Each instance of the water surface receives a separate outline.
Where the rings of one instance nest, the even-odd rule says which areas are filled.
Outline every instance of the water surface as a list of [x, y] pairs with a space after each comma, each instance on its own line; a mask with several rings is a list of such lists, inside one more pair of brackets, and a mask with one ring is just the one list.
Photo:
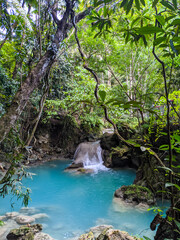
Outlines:
[[[43, 231], [49, 234], [57, 240], [68, 239], [72, 238], [84, 232], [93, 226], [103, 224], [109, 224], [121, 230], [127, 231], [131, 234], [152, 237], [152, 233], [149, 229], [149, 226], [154, 216], [151, 212], [143, 211], [139, 211], [136, 209], [126, 209], [113, 202], [113, 195], [115, 190], [121, 186], [132, 184], [135, 177], [135, 171], [131, 169], [112, 170], [99, 172], [96, 174], [85, 174], [77, 175], [66, 172], [63, 170], [68, 166], [69, 162], [65, 161], [53, 161], [37, 167], [30, 168], [29, 171], [36, 174], [33, 178], [33, 180], [29, 179], [24, 180], [24, 185], [31, 188], [32, 191], [31, 196], [32, 202], [30, 202], [29, 207], [34, 207], [37, 213], [45, 213], [50, 217], [47, 219], [42, 219], [38, 221], [44, 225]], [[0, 215], [4, 214], [9, 211], [19, 211], [22, 206], [20, 202], [15, 202], [14, 209], [10, 207], [10, 196], [5, 199], [0, 199]]]

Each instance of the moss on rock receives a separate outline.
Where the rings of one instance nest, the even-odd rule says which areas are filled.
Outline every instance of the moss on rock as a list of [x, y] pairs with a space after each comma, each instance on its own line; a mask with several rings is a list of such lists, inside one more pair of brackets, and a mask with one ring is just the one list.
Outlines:
[[32, 240], [34, 239], [34, 235], [42, 230], [42, 225], [40, 224], [33, 224], [35, 225], [25, 226], [21, 226], [20, 228], [16, 229], [12, 229], [8, 235], [7, 234], [7, 239], [10, 240]]
[[155, 204], [154, 203], [154, 198], [153, 194], [148, 188], [133, 184], [134, 185], [127, 186], [123, 186], [115, 191], [114, 197], [121, 198], [126, 201], [124, 202], [136, 204], [142, 203], [145, 203], [149, 205]]

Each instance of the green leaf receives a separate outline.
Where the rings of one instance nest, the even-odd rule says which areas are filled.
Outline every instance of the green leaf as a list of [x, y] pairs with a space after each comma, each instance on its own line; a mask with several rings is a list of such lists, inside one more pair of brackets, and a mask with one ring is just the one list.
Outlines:
[[163, 26], [164, 26], [165, 22], [165, 21], [164, 17], [160, 15], [157, 15], [155, 16], [159, 23]]
[[169, 145], [165, 144], [166, 145], [162, 145], [158, 148], [161, 150], [168, 150], [169, 149]]
[[177, 9], [177, 0], [172, 0], [173, 4], [175, 9]]
[[141, 145], [131, 140], [126, 140], [126, 142], [131, 144], [135, 147], [141, 147]]
[[167, 167], [157, 167], [158, 169], [162, 169], [166, 171], [173, 172], [173, 170]]
[[143, 236], [145, 240], [151, 240], [151, 239], [145, 236]]
[[178, 55], [178, 52], [175, 47], [173, 43], [173, 40], [171, 38], [170, 43], [171, 48], [176, 55]]
[[173, 20], [174, 21], [170, 24], [173, 25], [180, 25], [180, 19], [177, 19]]
[[136, 30], [138, 32], [136, 33], [143, 34], [151, 34], [160, 32], [164, 32], [164, 30], [162, 28], [158, 27], [148, 26], [144, 26], [146, 27], [142, 27]]
[[128, 2], [128, 0], [123, 0], [120, 6], [120, 8], [124, 7]]
[[155, 7], [160, 0], [154, 0], [152, 6], [153, 7]]
[[143, 6], [144, 5], [145, 7], [145, 0], [140, 0]]
[[4, 225], [4, 222], [0, 220], [0, 227]]
[[166, 189], [168, 187], [175, 187], [179, 190], [180, 190], [180, 186], [176, 184], [170, 183], [166, 183], [165, 185]]
[[140, 5], [139, 0], [135, 0], [135, 4], [137, 9], [140, 10]]
[[104, 103], [104, 101], [106, 97], [106, 92], [104, 90], [100, 90], [99, 93], [101, 99]]
[[132, 7], [133, 1], [134, 0], [130, 0], [128, 4], [127, 5], [126, 10], [126, 14], [128, 14]]
[[174, 7], [172, 5], [165, 1], [161, 1], [161, 4], [169, 9], [173, 11], [175, 11]]
[[146, 36], [145, 38], [144, 34], [142, 37], [144, 44], [145, 48], [147, 45]]
[[159, 37], [155, 39], [153, 43], [155, 47], [156, 46], [158, 45], [167, 39], [164, 37]]

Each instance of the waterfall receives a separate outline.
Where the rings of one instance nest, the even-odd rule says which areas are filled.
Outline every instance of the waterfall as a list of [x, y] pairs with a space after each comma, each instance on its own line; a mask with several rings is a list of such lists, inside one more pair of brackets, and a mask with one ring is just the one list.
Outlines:
[[87, 169], [92, 169], [95, 171], [93, 172], [98, 172], [99, 170], [104, 171], [109, 170], [103, 164], [102, 153], [102, 149], [99, 141], [95, 141], [97, 142], [88, 142], [79, 144], [74, 155], [74, 159], [75, 159], [74, 163], [77, 164], [82, 163], [84, 168]]

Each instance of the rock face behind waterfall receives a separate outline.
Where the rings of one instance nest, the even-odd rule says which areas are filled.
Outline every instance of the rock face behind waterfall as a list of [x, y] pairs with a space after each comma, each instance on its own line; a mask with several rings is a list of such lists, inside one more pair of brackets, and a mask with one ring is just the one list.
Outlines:
[[102, 150], [99, 141], [95, 141], [97, 142], [84, 142], [79, 144], [74, 155], [74, 160], [72, 164], [66, 169], [69, 170], [82, 168], [87, 169], [95, 169], [93, 170], [100, 168], [105, 169], [105, 167], [103, 165], [102, 154]]

